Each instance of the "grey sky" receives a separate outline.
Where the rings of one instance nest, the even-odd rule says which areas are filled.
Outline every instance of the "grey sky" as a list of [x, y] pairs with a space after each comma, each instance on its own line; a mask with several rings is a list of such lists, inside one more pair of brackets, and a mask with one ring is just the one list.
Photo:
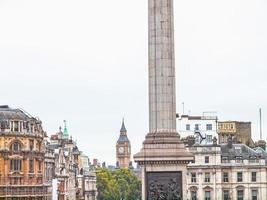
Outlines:
[[[138, 152], [148, 129], [147, 58], [147, 0], [44, 0], [0, 0], [0, 83], [1, 87], [0, 104], [8, 104], [13, 107], [21, 107], [33, 115], [40, 117], [48, 134], [55, 133], [66, 118], [70, 134], [77, 139], [81, 150], [85, 151], [91, 158], [97, 157], [111, 164], [115, 164], [115, 146], [121, 124], [121, 120], [124, 116], [132, 146], [132, 153]], [[186, 110], [191, 110], [191, 114], [200, 114], [204, 111], [217, 111], [221, 120], [236, 120], [253, 121], [253, 137], [258, 139], [258, 108], [262, 106], [264, 136], [267, 140], [267, 78], [267, 0], [226, 0], [222, 1], [212, 0], [175, 0], [175, 26], [177, 89], [177, 112], [181, 110], [181, 102], [185, 102]]]

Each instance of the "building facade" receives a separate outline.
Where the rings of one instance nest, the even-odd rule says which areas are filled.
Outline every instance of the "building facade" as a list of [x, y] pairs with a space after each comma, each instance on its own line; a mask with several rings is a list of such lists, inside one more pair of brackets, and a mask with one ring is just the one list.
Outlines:
[[253, 147], [255, 146], [251, 136], [251, 122], [230, 121], [219, 121], [218, 124], [218, 129], [219, 143], [227, 143], [228, 138], [231, 137], [232, 137], [235, 142], [245, 144], [251, 147]]
[[130, 167], [131, 151], [131, 145], [129, 140], [127, 136], [127, 131], [125, 127], [124, 121], [123, 119], [122, 125], [120, 131], [120, 135], [118, 140], [116, 144], [116, 151], [117, 167], [122, 168], [126, 168]]
[[218, 119], [216, 115], [206, 114], [201, 115], [203, 116], [198, 116], [182, 115], [177, 118], [177, 128], [178, 132], [180, 135], [181, 139], [185, 140], [185, 139], [189, 140], [192, 136], [196, 138], [198, 141], [196, 142], [199, 142], [201, 136], [206, 139], [205, 140], [205, 144], [212, 144], [212, 141], [214, 137], [218, 137], [217, 130], [217, 121]]
[[95, 172], [90, 169], [88, 157], [80, 152], [76, 144], [69, 135], [67, 128], [65, 123], [65, 127], [63, 133], [60, 127], [59, 132], [55, 134], [50, 136], [50, 142], [48, 145], [49, 148], [54, 150], [55, 160], [55, 178], [57, 181], [57, 194], [58, 200], [96, 200], [97, 196], [96, 180], [96, 176]]
[[266, 152], [259, 148], [255, 150], [243, 144], [233, 144], [231, 139], [229, 139], [228, 143], [218, 145], [215, 143], [212, 145], [196, 145], [189, 148], [190, 152], [194, 154], [195, 158], [195, 161], [187, 166], [187, 195], [188, 199], [193, 200], [205, 199], [206, 200], [267, 200], [267, 180], [266, 159], [267, 157]]
[[25, 199], [51, 199], [51, 183], [45, 179], [45, 155], [46, 151], [44, 141], [46, 134], [42, 127], [42, 122], [38, 119], [31, 116], [21, 109], [13, 109], [8, 106], [0, 106], [0, 199], [24, 200]]

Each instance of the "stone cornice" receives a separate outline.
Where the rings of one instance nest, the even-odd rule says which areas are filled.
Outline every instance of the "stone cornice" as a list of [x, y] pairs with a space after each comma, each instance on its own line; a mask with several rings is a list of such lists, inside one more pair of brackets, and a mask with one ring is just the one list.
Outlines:
[[177, 164], [182, 165], [180, 164], [185, 165], [190, 163], [190, 161], [186, 160], [160, 160], [162, 161], [157, 160], [157, 161], [150, 160], [148, 161], [138, 161], [137, 163], [142, 166], [147, 165], [166, 165], [164, 164], [171, 165], [175, 165]]

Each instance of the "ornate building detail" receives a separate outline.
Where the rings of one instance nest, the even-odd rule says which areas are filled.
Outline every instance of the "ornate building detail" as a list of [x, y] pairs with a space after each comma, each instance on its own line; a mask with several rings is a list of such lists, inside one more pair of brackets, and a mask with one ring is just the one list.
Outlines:
[[65, 200], [67, 199], [72, 200], [96, 200], [97, 195], [96, 182], [96, 175], [94, 171], [90, 167], [89, 162], [89, 158], [81, 152], [78, 148], [77, 144], [69, 136], [65, 120], [64, 131], [60, 127], [59, 132], [55, 134], [50, 136], [50, 142], [48, 145], [48, 149], [53, 149], [55, 157], [55, 178], [57, 182], [57, 200]]
[[120, 131], [120, 135], [116, 145], [116, 153], [117, 163], [117, 167], [123, 168], [127, 168], [130, 166], [131, 150], [131, 145], [129, 140], [127, 136], [127, 131], [125, 127], [124, 121], [123, 119], [122, 125]]
[[181, 172], [149, 172], [151, 173], [147, 173], [148, 191], [147, 198], [153, 200], [182, 200], [182, 177]]
[[42, 127], [42, 122], [38, 119], [33, 117], [21, 109], [13, 109], [8, 106], [0, 106], [0, 184], [0, 199], [3, 198], [12, 197], [12, 199], [16, 199], [23, 200], [29, 197], [36, 199], [52, 199], [51, 186], [52, 188], [51, 181], [46, 175], [45, 170], [46, 165], [45, 164], [46, 159], [45, 155], [46, 151], [44, 141], [46, 134]]
[[260, 147], [253, 149], [244, 144], [238, 144], [234, 143], [230, 136], [228, 139], [228, 143], [224, 144], [200, 145], [195, 145], [188, 148], [195, 155], [195, 162], [187, 165], [187, 192], [187, 199], [193, 200], [204, 199], [214, 200], [219, 199], [225, 200], [230, 199], [236, 199], [267, 200], [266, 192], [267, 194], [267, 171], [266, 167], [267, 163], [267, 153]]

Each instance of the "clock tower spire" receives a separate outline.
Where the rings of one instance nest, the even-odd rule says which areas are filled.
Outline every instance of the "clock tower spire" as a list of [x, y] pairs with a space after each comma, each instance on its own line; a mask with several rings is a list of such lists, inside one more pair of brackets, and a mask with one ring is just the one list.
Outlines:
[[122, 125], [120, 131], [120, 135], [116, 145], [116, 153], [117, 163], [118, 167], [123, 168], [128, 168], [129, 166], [131, 155], [131, 145], [129, 140], [127, 136], [127, 131], [125, 125], [124, 120], [123, 118]]

